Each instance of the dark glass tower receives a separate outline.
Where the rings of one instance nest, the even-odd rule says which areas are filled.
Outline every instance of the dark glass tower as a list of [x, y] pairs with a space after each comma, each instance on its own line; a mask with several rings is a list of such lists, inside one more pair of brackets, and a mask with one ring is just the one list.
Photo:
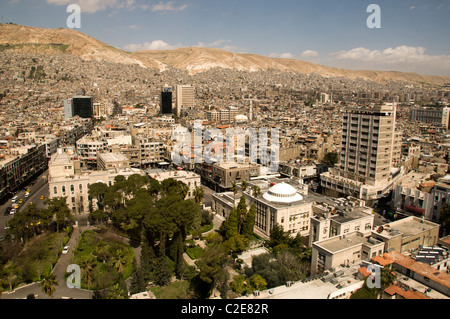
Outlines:
[[161, 93], [161, 114], [172, 114], [172, 92], [170, 88], [163, 88], [163, 90]]
[[77, 115], [82, 118], [92, 118], [93, 114], [93, 102], [92, 97], [82, 96], [77, 96], [72, 98], [72, 116], [76, 116]]

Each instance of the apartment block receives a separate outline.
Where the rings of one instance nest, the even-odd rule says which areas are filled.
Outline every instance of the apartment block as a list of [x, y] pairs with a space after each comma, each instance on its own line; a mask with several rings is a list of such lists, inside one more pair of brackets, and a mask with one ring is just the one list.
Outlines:
[[450, 125], [450, 107], [439, 106], [435, 107], [431, 107], [415, 108], [411, 109], [409, 119], [412, 121], [416, 121], [424, 123], [440, 125], [448, 129]]
[[369, 201], [374, 201], [389, 194], [395, 181], [402, 175], [402, 169], [394, 166], [400, 163], [401, 153], [401, 136], [395, 129], [396, 115], [396, 105], [383, 105], [372, 108], [352, 108], [345, 111], [343, 117], [342, 134], [340, 154], [340, 160], [338, 166], [321, 175], [321, 185], [325, 190], [325, 194], [333, 196], [348, 195], [360, 198]]

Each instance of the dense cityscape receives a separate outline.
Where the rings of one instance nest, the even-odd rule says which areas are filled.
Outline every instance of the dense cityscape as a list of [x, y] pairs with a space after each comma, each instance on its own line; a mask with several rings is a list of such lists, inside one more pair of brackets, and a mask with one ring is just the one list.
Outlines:
[[[253, 70], [217, 66], [198, 73], [166, 65], [159, 69], [137, 64], [85, 58], [66, 52], [68, 45], [50, 43], [51, 51], [41, 50], [43, 45], [0, 43], [0, 299], [151, 299], [260, 301], [270, 299], [450, 299], [450, 82], [434, 82], [324, 75], [272, 68]], [[207, 310], [190, 305], [180, 313]], [[0, 29], [13, 28], [2, 23]]]

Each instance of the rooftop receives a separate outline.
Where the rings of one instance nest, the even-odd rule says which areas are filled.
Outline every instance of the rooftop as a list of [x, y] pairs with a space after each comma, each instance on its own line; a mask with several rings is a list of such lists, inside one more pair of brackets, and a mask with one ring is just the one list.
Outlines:
[[389, 257], [393, 259], [395, 263], [410, 270], [414, 272], [422, 275], [428, 278], [433, 281], [450, 288], [450, 274], [438, 270], [427, 264], [420, 262], [416, 261], [408, 256], [402, 254], [396, 251], [390, 251], [392, 252], [386, 253]]
[[387, 224], [377, 229], [377, 233], [384, 237], [389, 238], [397, 236], [401, 234], [405, 237], [416, 235], [424, 231], [430, 230], [436, 227], [439, 227], [439, 225], [429, 221], [423, 220], [414, 216], [410, 216]]
[[335, 253], [349, 248], [355, 246], [363, 244], [367, 246], [372, 246], [377, 245], [382, 243], [382, 242], [370, 237], [363, 237], [361, 233], [357, 232], [353, 232], [348, 234], [336, 236], [331, 238], [316, 242], [314, 244], [332, 253]]

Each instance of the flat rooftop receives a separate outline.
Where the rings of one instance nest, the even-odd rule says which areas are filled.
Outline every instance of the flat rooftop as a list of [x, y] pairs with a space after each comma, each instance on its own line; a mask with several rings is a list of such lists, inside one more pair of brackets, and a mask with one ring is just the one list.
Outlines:
[[430, 230], [440, 226], [439, 225], [426, 220], [422, 221], [422, 219], [413, 216], [405, 218], [387, 224], [383, 226], [383, 231], [377, 233], [382, 236], [388, 238], [394, 237], [401, 234], [405, 237], [416, 235], [422, 232]]
[[99, 156], [105, 163], [109, 162], [128, 161], [128, 160], [127, 156], [121, 153], [115, 152], [113, 153], [100, 153]]
[[373, 246], [382, 243], [382, 242], [375, 239], [369, 237], [365, 237], [361, 236], [358, 232], [353, 232], [346, 235], [342, 235], [333, 237], [322, 241], [316, 242], [314, 244], [332, 253], [335, 253], [349, 248], [355, 246], [363, 244], [367, 246]]

